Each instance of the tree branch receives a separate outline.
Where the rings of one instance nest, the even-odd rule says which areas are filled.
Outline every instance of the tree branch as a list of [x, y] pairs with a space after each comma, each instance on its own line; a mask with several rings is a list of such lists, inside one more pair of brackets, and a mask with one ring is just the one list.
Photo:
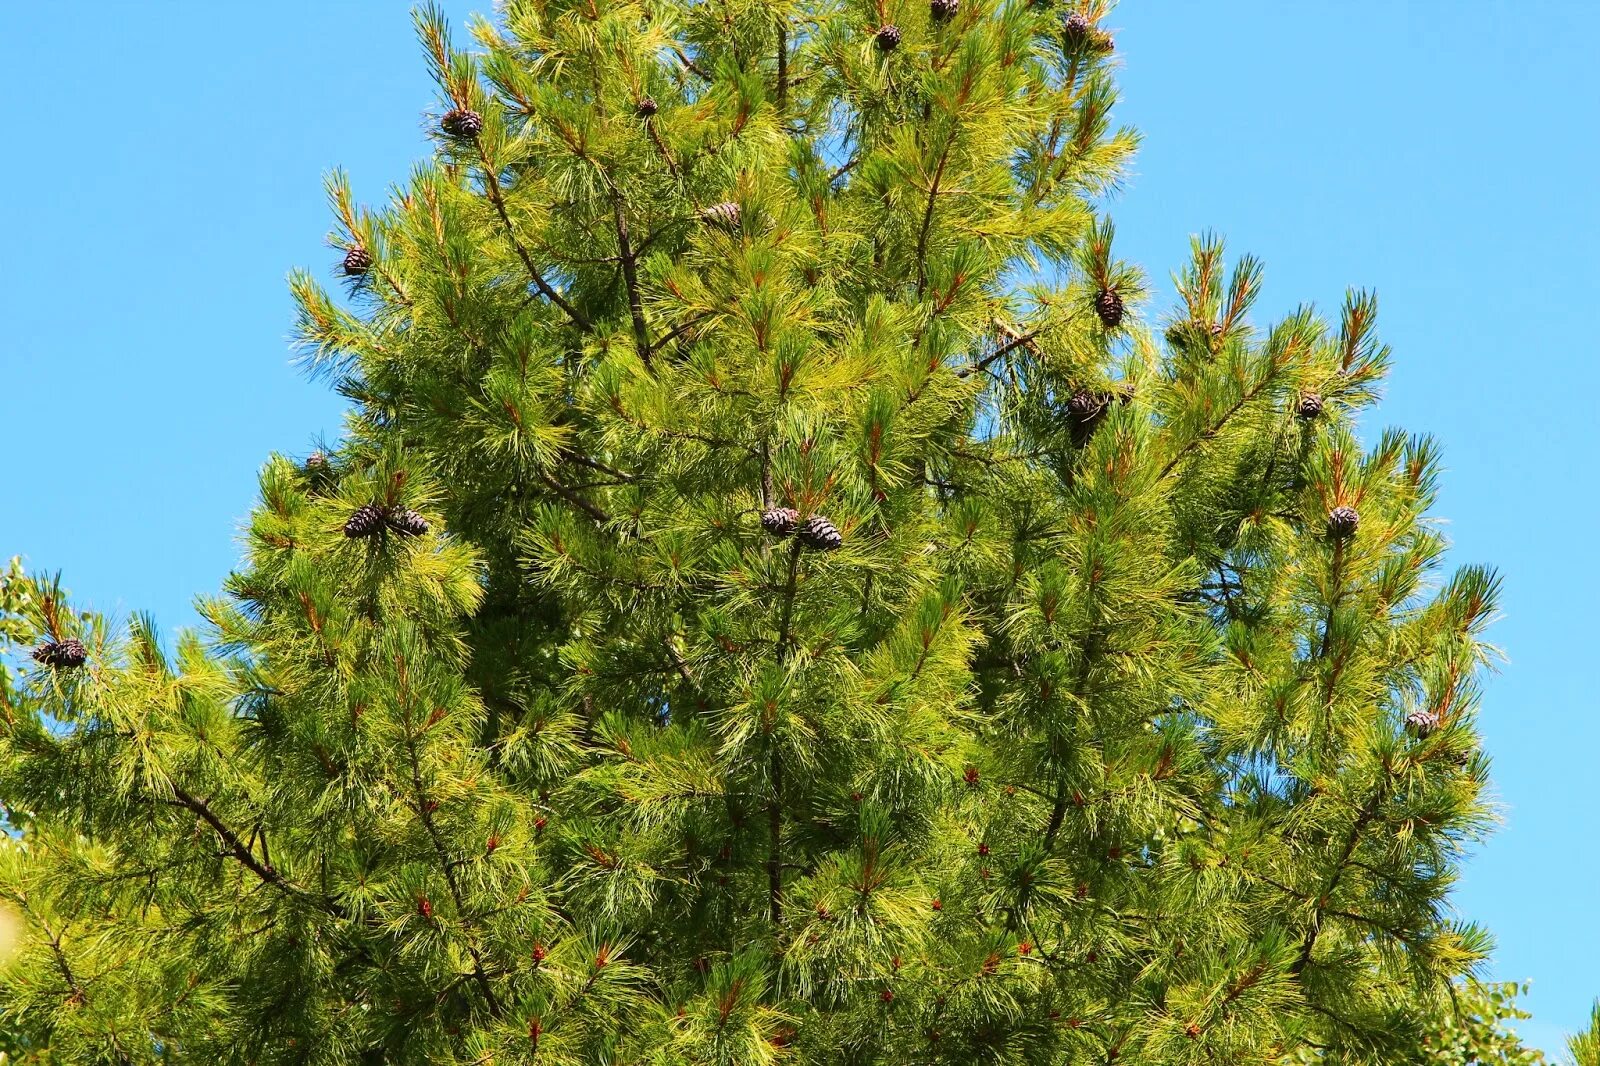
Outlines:
[[786, 19], [780, 21], [778, 26], [776, 107], [780, 117], [787, 108], [788, 74], [787, 34]]
[[322, 909], [335, 916], [344, 917], [345, 913], [342, 907], [330, 900], [319, 899], [311, 893], [291, 882], [272, 866], [259, 860], [232, 829], [228, 827], [206, 802], [195, 797], [174, 783], [172, 787], [174, 798], [167, 803], [188, 810], [206, 822], [223, 841], [226, 852], [263, 882], [288, 895], [314, 902]]
[[686, 321], [675, 327], [655, 342], [655, 347], [659, 349], [676, 338], [713, 313], [709, 311], [703, 311], [690, 316]]
[[[769, 851], [767, 865], [769, 900], [769, 914], [775, 938], [781, 936], [783, 863], [781, 850], [783, 778], [781, 757], [774, 737], [769, 735], [769, 775], [771, 779], [771, 795], [768, 804]], [[780, 662], [786, 661], [791, 653], [793, 609], [802, 544], [796, 537], [791, 550], [777, 648]]]
[[507, 237], [540, 293], [557, 305], [583, 333], [591, 333], [594, 329], [592, 322], [580, 312], [547, 282], [533, 261], [526, 248], [517, 237], [506, 207], [504, 196], [497, 177], [479, 138], [476, 142], [483, 165], [486, 192], [502, 223]]
[[[1087, 704], [1088, 690], [1093, 660], [1100, 652], [1100, 634], [1096, 631], [1091, 631], [1083, 642], [1081, 663], [1074, 688], [1080, 700]], [[1064, 775], [1058, 779], [1055, 801], [1044, 839], [1044, 848], [1048, 852], [1053, 846], [1063, 822], [1069, 800], [1066, 790], [1066, 780]]]
[[635, 255], [630, 246], [628, 229], [622, 207], [621, 196], [613, 185], [611, 197], [622, 271], [628, 294], [628, 300], [634, 335], [641, 359], [647, 368], [652, 368], [651, 346], [644, 315], [637, 274]]
[[993, 363], [1004, 357], [1017, 348], [1026, 345], [1031, 346], [1031, 342], [1037, 338], [1041, 330], [1036, 329], [1025, 334], [1018, 334], [1006, 327], [1000, 326], [1001, 331], [1009, 337], [1008, 341], [977, 363], [957, 370], [957, 376], [962, 378], [985, 371]]
[[1299, 976], [1310, 961], [1315, 944], [1320, 934], [1322, 914], [1327, 910], [1327, 903], [1336, 889], [1359, 843], [1361, 833], [1376, 815], [1385, 798], [1388, 782], [1386, 778], [1358, 814], [1336, 862], [1328, 883], [1316, 899], [1310, 926], [1296, 960], [1289, 970], [1291, 975]]
[[421, 778], [419, 759], [409, 710], [410, 700], [406, 680], [405, 659], [397, 657], [397, 666], [401, 675], [401, 686], [407, 710], [405, 724], [406, 749], [409, 758], [414, 797], [420, 818], [428, 835], [454, 903], [457, 915], [468, 934], [467, 947], [473, 961], [473, 975], [492, 1015], [499, 1016], [502, 1009], [485, 972], [480, 951], [471, 936], [473, 923], [469, 915], [448, 854], [435, 824]]
[[1212, 439], [1222, 431], [1235, 414], [1268, 387], [1275, 375], [1270, 375], [1254, 388], [1247, 391], [1211, 426], [1181, 447], [1168, 463], [1161, 470], [1159, 478], [1165, 479], [1193, 449]]
[[[646, 129], [654, 145], [666, 164], [670, 173], [676, 178], [681, 177], [680, 171], [670, 151], [660, 136], [653, 117], [645, 120]], [[653, 236], [644, 243], [649, 244]]]
[[547, 473], [540, 471], [539, 475], [541, 479], [552, 492], [603, 525], [611, 520], [609, 514], [584, 498], [570, 488]]
[[639, 480], [639, 476], [635, 474], [629, 474], [590, 457], [577, 452], [567, 452], [563, 454], [563, 459], [618, 479], [619, 481], [631, 483]]
[[930, 231], [934, 208], [943, 172], [947, 163], [951, 138], [946, 137], [931, 184], [915, 252], [918, 273], [917, 296], [922, 296], [926, 287], [926, 265], [925, 261], [927, 242]]
[[684, 66], [684, 67], [707, 81], [713, 80], [710, 74], [700, 67], [684, 53], [677, 44], [670, 46], [671, 50]]

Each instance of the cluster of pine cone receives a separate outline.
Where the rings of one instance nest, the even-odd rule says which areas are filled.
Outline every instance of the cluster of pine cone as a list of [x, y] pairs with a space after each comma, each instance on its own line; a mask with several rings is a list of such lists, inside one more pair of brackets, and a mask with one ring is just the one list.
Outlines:
[[34, 660], [44, 666], [54, 669], [75, 669], [84, 665], [87, 659], [87, 652], [85, 646], [75, 638], [59, 641], [46, 641], [33, 649], [30, 655]]
[[1068, 424], [1075, 447], [1082, 447], [1087, 443], [1113, 403], [1118, 402], [1126, 404], [1134, 397], [1133, 384], [1125, 382], [1117, 386], [1115, 390], [1095, 392], [1080, 389], [1069, 398], [1067, 404]]
[[425, 518], [415, 511], [399, 507], [385, 508], [377, 504], [367, 504], [359, 508], [353, 513], [344, 526], [344, 533], [347, 538], [366, 538], [388, 531], [407, 536], [419, 536], [427, 533], [430, 527]]
[[1188, 321], [1180, 321], [1169, 326], [1165, 332], [1165, 338], [1168, 344], [1176, 349], [1183, 350], [1195, 347], [1216, 353], [1220, 350], [1227, 331], [1222, 322], [1213, 322], [1205, 324]]
[[825, 516], [814, 514], [801, 523], [799, 513], [796, 509], [787, 507], [770, 507], [761, 512], [761, 524], [768, 533], [780, 538], [794, 534], [805, 548], [822, 551], [835, 550], [842, 545], [842, 535], [834, 523]]

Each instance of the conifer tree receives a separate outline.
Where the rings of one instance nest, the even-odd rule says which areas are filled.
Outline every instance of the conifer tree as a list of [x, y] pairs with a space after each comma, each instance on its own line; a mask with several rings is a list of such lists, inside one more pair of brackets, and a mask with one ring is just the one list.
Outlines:
[[1568, 1049], [1575, 1066], [1600, 1066], [1600, 1001], [1593, 1009], [1589, 1028], [1569, 1039]]
[[511, 0], [460, 50], [433, 8], [416, 19], [439, 93], [433, 154], [377, 208], [331, 176], [335, 286], [293, 278], [306, 361], [352, 403], [345, 437], [328, 452], [267, 462], [242, 568], [203, 610], [209, 628], [165, 642], [145, 617], [120, 626], [73, 609], [55, 578], [8, 576], [2, 626], [20, 668], [0, 677], [0, 800], [15, 840], [0, 857], [0, 895], [26, 926], [24, 951], [0, 976], [5, 1022], [63, 1062], [1038, 1063], [1386, 1062], [1416, 1046], [1455, 979], [1483, 960], [1488, 938], [1448, 909], [1460, 852], [1489, 822], [1474, 721], [1499, 582], [1478, 566], [1447, 572], [1433, 505], [1439, 454], [1428, 438], [1357, 428], [1389, 364], [1370, 294], [1351, 293], [1330, 323], [1308, 308], [1258, 324], [1259, 264], [1198, 238], [1171, 313], [1155, 312], [1104, 211], [1137, 141], [1112, 123], [1114, 54], [1104, 3]]

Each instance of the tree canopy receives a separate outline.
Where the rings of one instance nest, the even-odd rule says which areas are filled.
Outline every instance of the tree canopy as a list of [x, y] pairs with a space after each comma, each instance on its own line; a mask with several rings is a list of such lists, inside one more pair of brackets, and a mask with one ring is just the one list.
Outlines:
[[0, 676], [1, 893], [25, 928], [21, 955], [0, 973], [0, 1012], [21, 1041], [64, 1062], [1028, 1063], [1383, 1063], [1415, 1054], [1490, 941], [1449, 909], [1462, 851], [1488, 828], [1487, 763], [1473, 729], [1499, 583], [1486, 567], [1450, 567], [1434, 515], [1439, 449], [1428, 437], [1362, 425], [1389, 363], [1370, 293], [1257, 322], [1262, 266], [1203, 235], [1176, 277], [1178, 304], [1155, 312], [1142, 272], [1117, 256], [1108, 206], [1138, 139], [1113, 121], [1115, 51], [1103, 3], [510, 0], [463, 51], [432, 7], [416, 21], [439, 92], [434, 153], [374, 208], [330, 176], [338, 286], [293, 276], [305, 362], [351, 402], [338, 446], [265, 464], [242, 567], [203, 609], [207, 629], [164, 641], [147, 617], [116, 624], [73, 608], [58, 579], [12, 571], [0, 587], [0, 634], [19, 654]]

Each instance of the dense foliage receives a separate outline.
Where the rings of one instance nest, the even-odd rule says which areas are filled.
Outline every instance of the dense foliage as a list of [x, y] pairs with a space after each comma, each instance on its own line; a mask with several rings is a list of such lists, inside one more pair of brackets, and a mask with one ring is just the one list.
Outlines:
[[1485, 770], [1473, 725], [1498, 581], [1478, 566], [1446, 572], [1433, 504], [1439, 456], [1428, 438], [1355, 428], [1388, 366], [1370, 295], [1351, 293], [1329, 323], [1308, 308], [1258, 325], [1259, 264], [1197, 239], [1171, 312], [1151, 316], [1140, 272], [1117, 257], [1104, 205], [1136, 143], [1111, 123], [1113, 50], [1100, 9], [1003, 2], [512, 0], [463, 53], [433, 10], [417, 20], [441, 92], [436, 153], [376, 210], [358, 206], [342, 174], [329, 181], [345, 295], [294, 278], [307, 360], [352, 402], [346, 437], [330, 453], [267, 463], [244, 566], [203, 610], [211, 629], [164, 643], [145, 618], [117, 627], [72, 609], [55, 580], [8, 575], [0, 619], [16, 668], [0, 674], [0, 799], [15, 840], [0, 856], [0, 888], [28, 935], [0, 982], [0, 1008], [14, 1031], [64, 1062], [1039, 1063], [1388, 1062], [1413, 1053], [1488, 940], [1447, 910], [1461, 849], [1486, 827]]

